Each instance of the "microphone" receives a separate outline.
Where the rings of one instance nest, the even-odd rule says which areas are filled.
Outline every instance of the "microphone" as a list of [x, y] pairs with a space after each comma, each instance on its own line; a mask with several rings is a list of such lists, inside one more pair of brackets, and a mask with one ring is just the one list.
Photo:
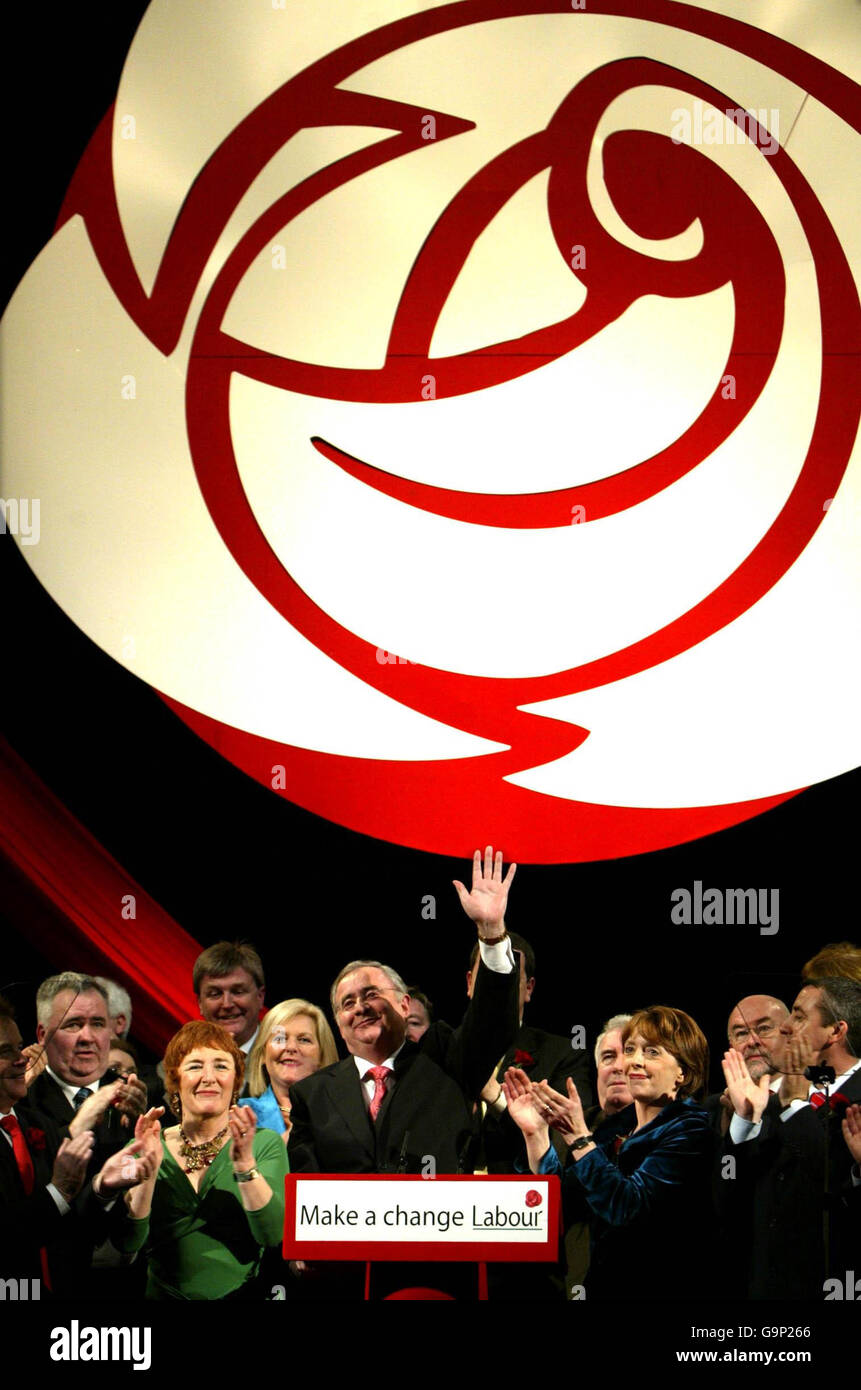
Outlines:
[[471, 1133], [467, 1132], [463, 1142], [458, 1152], [457, 1174], [460, 1175], [466, 1172], [471, 1172], [471, 1165], [467, 1163], [470, 1158], [474, 1143], [474, 1137]]
[[833, 1067], [826, 1065], [813, 1064], [804, 1069], [804, 1077], [814, 1085], [832, 1085], [836, 1078], [836, 1073]]
[[409, 1138], [409, 1131], [405, 1131], [400, 1149], [398, 1161], [396, 1169], [396, 1174], [405, 1174], [407, 1170], [407, 1149]]

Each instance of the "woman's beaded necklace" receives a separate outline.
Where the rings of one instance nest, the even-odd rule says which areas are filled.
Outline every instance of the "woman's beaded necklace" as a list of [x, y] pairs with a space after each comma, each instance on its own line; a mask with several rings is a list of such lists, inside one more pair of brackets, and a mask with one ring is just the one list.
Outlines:
[[225, 1126], [215, 1137], [200, 1144], [192, 1144], [182, 1127], [180, 1127], [180, 1144], [179, 1151], [181, 1158], [187, 1160], [186, 1173], [191, 1173], [208, 1167], [220, 1151], [223, 1139], [227, 1135], [229, 1126]]

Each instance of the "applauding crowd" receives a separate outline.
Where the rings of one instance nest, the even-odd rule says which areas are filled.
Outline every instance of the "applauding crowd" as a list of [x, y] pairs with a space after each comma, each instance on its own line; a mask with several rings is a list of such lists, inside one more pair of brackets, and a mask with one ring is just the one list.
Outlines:
[[325, 1012], [305, 998], [290, 998], [265, 1011], [261, 958], [249, 944], [221, 942], [200, 954], [193, 976], [202, 1019], [185, 1023], [171, 1039], [159, 1068], [141, 1066], [128, 1036], [133, 1005], [113, 981], [69, 971], [47, 979], [38, 990], [36, 1042], [25, 1047], [10, 1003], [0, 1000], [0, 1279], [39, 1280], [42, 1296], [216, 1300], [361, 1298], [360, 1267], [287, 1265], [281, 1259], [286, 1173], [411, 1174], [505, 1173], [551, 1174], [561, 1181], [565, 1239], [558, 1266], [514, 1264], [491, 1270], [490, 1298], [685, 1299], [732, 1293], [754, 1299], [822, 1300], [861, 1256], [861, 950], [845, 942], [808, 961], [792, 1008], [771, 995], [751, 995], [730, 1005], [722, 1089], [708, 1096], [709, 1045], [698, 1023], [680, 1008], [642, 998], [608, 1020], [595, 1042], [595, 1106], [585, 1048], [523, 1021], [536, 979], [531, 944], [507, 930], [505, 914], [514, 873], [490, 847], [474, 856], [471, 886], [453, 885], [476, 934], [464, 1016], [456, 1027], [434, 1018], [431, 1000], [378, 960], [351, 960], [336, 974], [330, 1012], [347, 1054], [340, 1060]]

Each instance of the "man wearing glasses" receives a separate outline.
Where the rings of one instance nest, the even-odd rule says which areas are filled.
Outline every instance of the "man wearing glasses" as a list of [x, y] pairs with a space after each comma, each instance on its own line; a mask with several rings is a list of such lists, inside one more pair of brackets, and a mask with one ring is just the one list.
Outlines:
[[773, 1077], [772, 1089], [777, 1089], [783, 1068], [785, 1041], [781, 1028], [789, 1017], [789, 1010], [783, 1002], [771, 996], [753, 995], [742, 999], [731, 1014], [728, 1023], [728, 1042], [730, 1047], [741, 1053], [746, 1062], [751, 1078], [756, 1081], [766, 1073]]
[[474, 994], [461, 1025], [455, 1030], [443, 1023], [433, 1023], [417, 1044], [405, 1036], [410, 1003], [406, 987], [397, 972], [377, 961], [352, 961], [338, 974], [331, 991], [333, 1015], [350, 1057], [297, 1083], [291, 1091], [293, 1129], [289, 1141], [290, 1170], [357, 1173], [455, 1173], [470, 1170], [475, 1100], [517, 1029], [517, 976], [504, 916], [515, 864], [502, 876], [502, 855], [488, 847], [483, 856], [475, 851], [471, 892], [455, 881], [461, 904], [477, 929], [481, 961]]
[[[729, 1016], [727, 1027], [728, 1046], [742, 1054], [751, 1077], [756, 1083], [766, 1073], [770, 1078], [769, 1088], [776, 1095], [782, 1079], [785, 1048], [785, 1039], [780, 1029], [789, 1017], [789, 1009], [780, 999], [766, 995], [752, 995], [741, 999]], [[729, 1092], [725, 1090], [706, 1097], [704, 1103], [716, 1132], [723, 1136], [727, 1134], [733, 1113]]]

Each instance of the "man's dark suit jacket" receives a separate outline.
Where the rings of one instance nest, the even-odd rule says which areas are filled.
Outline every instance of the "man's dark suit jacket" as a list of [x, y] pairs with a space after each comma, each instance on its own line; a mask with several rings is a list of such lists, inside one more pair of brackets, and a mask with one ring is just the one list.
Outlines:
[[474, 1102], [516, 1029], [517, 971], [505, 975], [491, 971], [481, 964], [474, 994], [461, 1025], [455, 1031], [443, 1023], [432, 1024], [418, 1044], [406, 1041], [395, 1062], [395, 1085], [387, 1094], [375, 1123], [370, 1120], [354, 1058], [350, 1057], [312, 1075], [291, 1087], [292, 1125], [288, 1153], [291, 1171], [366, 1173], [422, 1172], [427, 1156], [434, 1157], [437, 1173], [471, 1172]]
[[14, 1151], [5, 1138], [0, 1138], [0, 1278], [41, 1279], [40, 1248], [60, 1236], [64, 1219], [47, 1189], [52, 1174], [53, 1158], [60, 1141], [47, 1119], [33, 1115], [23, 1104], [14, 1107], [34, 1166], [34, 1186], [31, 1195], [26, 1196]]
[[[94, 1243], [107, 1237], [107, 1221], [103, 1206], [95, 1196], [89, 1183], [71, 1204], [71, 1209], [62, 1214], [47, 1188], [52, 1176], [54, 1159], [64, 1134], [50, 1117], [33, 1109], [28, 1099], [14, 1107], [34, 1166], [34, 1185], [30, 1196], [26, 1195], [13, 1150], [5, 1139], [0, 1139], [0, 1278], [43, 1279], [40, 1250], [46, 1248], [52, 1292], [59, 1297], [86, 1296], [90, 1260]], [[48, 1296], [43, 1283], [41, 1297]]]
[[[571, 1048], [571, 1038], [553, 1034], [522, 1024], [496, 1072], [500, 1084], [510, 1066], [520, 1066], [534, 1082], [546, 1079], [554, 1089], [567, 1096], [566, 1079], [570, 1076], [576, 1085], [584, 1110], [591, 1105], [592, 1095], [586, 1052]], [[527, 1168], [525, 1144], [521, 1132], [505, 1110], [499, 1114], [489, 1110], [482, 1123], [482, 1165], [491, 1173], [513, 1173], [517, 1161], [524, 1172]], [[563, 1146], [559, 1151], [564, 1157], [565, 1151]]]
[[[852, 1189], [850, 1174], [852, 1159], [842, 1135], [840, 1120], [843, 1109], [805, 1107], [783, 1122], [779, 1102], [775, 1097], [768, 1105], [758, 1138], [742, 1144], [725, 1143], [724, 1153], [736, 1156], [737, 1179], [719, 1183], [719, 1188], [736, 1219], [749, 1221], [751, 1233], [748, 1290], [752, 1299], [803, 1299], [823, 1301], [825, 1277], [843, 1278], [847, 1270], [858, 1268], [858, 1191]], [[828, 1142], [831, 1198], [831, 1246], [827, 1267], [823, 1235], [824, 1185], [826, 1138]], [[861, 1070], [839, 1088], [848, 1102], [861, 1103]]]
[[[76, 1113], [58, 1083], [44, 1070], [29, 1088], [26, 1103], [28, 1108], [38, 1111], [60, 1129], [66, 1129]], [[115, 1109], [109, 1108], [95, 1130], [95, 1143], [93, 1155], [89, 1167], [89, 1177], [94, 1176], [109, 1157], [127, 1144], [132, 1136], [134, 1129], [121, 1126], [121, 1116]]]
[[[48, 1245], [48, 1257], [55, 1294], [93, 1298], [130, 1296], [137, 1277], [121, 1267], [96, 1271], [92, 1267], [93, 1250], [108, 1237], [108, 1222], [101, 1205], [92, 1193], [91, 1181], [109, 1157], [125, 1146], [133, 1135], [133, 1129], [121, 1127], [119, 1112], [110, 1108], [95, 1130], [95, 1143], [87, 1174], [89, 1180], [74, 1204], [74, 1212], [65, 1217], [59, 1231], [59, 1242]], [[56, 1152], [60, 1139], [67, 1131], [75, 1112], [59, 1085], [44, 1070], [29, 1089], [25, 1105], [35, 1124], [41, 1124], [52, 1133], [52, 1153]]]

